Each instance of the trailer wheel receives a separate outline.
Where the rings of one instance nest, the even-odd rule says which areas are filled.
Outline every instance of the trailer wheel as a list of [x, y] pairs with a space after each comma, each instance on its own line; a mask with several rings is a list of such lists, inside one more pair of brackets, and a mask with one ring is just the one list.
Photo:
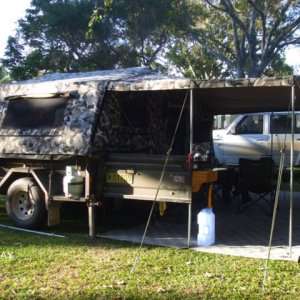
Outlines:
[[44, 198], [42, 192], [33, 179], [28, 177], [18, 179], [11, 184], [8, 190], [7, 195], [6, 207], [7, 213], [10, 218], [15, 225], [20, 227], [29, 229], [39, 227], [44, 222], [46, 215], [45, 203]]

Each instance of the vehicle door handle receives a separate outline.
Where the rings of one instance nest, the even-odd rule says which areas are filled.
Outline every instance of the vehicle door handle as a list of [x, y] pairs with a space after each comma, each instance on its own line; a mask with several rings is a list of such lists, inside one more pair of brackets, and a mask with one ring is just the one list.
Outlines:
[[266, 141], [263, 139], [257, 139], [257, 141]]

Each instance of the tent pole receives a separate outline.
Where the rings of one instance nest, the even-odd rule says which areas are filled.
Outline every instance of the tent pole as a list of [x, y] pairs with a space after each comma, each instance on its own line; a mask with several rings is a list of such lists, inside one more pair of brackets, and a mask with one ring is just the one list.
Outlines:
[[290, 159], [290, 204], [289, 225], [289, 255], [291, 258], [292, 252], [292, 243], [293, 223], [293, 202], [294, 182], [294, 145], [295, 115], [295, 89], [294, 84], [291, 88], [291, 108], [292, 112], [291, 125], [291, 130]]
[[[194, 106], [193, 91], [194, 90], [190, 89], [190, 153], [194, 152], [193, 151], [193, 114]], [[192, 210], [192, 198], [191, 201], [188, 205], [188, 247], [190, 247], [191, 237], [191, 228]], [[192, 174], [192, 165], [191, 167], [191, 176]]]
[[193, 105], [194, 107], [193, 95], [193, 91], [194, 90], [190, 89], [190, 153], [192, 153], [193, 149], [193, 112], [194, 108]]

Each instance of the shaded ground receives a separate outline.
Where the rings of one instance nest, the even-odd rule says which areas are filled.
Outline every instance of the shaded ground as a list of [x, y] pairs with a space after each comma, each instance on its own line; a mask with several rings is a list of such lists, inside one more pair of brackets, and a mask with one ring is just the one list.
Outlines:
[[[216, 197], [214, 204], [214, 210], [216, 221], [216, 241], [214, 245], [207, 247], [201, 247], [197, 246], [197, 233], [198, 229], [197, 220], [197, 214], [203, 206], [203, 201], [194, 199], [193, 208], [191, 243], [192, 249], [199, 251], [258, 258], [267, 258], [269, 241], [271, 229], [272, 217], [268, 216], [265, 212], [255, 205], [240, 213], [236, 213], [235, 204], [224, 204], [222, 200]], [[271, 259], [298, 260], [300, 253], [300, 222], [297, 217], [300, 211], [300, 193], [295, 193], [294, 198], [294, 214], [291, 256], [289, 252], [289, 219], [290, 204], [289, 193], [285, 192], [280, 195], [279, 207], [276, 219], [271, 251]], [[187, 206], [182, 204], [168, 206], [166, 214], [162, 218], [155, 214], [151, 221], [145, 240], [145, 244], [159, 245], [171, 247], [187, 247]], [[113, 239], [136, 242], [140, 243], [144, 232], [146, 221], [146, 217], [135, 224], [129, 222], [127, 227], [123, 225], [120, 219], [120, 225], [102, 232], [100, 236]]]

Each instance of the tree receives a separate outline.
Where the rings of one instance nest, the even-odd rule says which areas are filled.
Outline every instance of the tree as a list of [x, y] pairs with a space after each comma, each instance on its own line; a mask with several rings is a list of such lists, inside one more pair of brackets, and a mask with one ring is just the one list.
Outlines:
[[300, 1], [292, 0], [279, 0], [273, 1], [257, 0], [56, 0], [32, 0], [30, 9], [28, 9], [24, 18], [20, 20], [16, 35], [9, 38], [2, 65], [11, 72], [11, 77], [16, 80], [25, 79], [49, 72], [72, 72], [129, 67], [142, 65], [150, 66], [163, 71], [175, 69], [187, 76], [203, 78], [238, 77], [255, 77], [274, 74], [291, 74], [292, 70], [283, 61], [282, 54], [286, 47], [299, 44], [300, 10]]
[[6, 48], [5, 57], [2, 61], [4, 66], [9, 69], [13, 78], [17, 80], [24, 79], [36, 76], [40, 73], [55, 72], [72, 72], [114, 68], [118, 63], [118, 58], [107, 43], [111, 34], [111, 26], [108, 24], [100, 24], [95, 27], [95, 31], [97, 34], [97, 39], [90, 40], [85, 36], [88, 29], [89, 20], [94, 8], [94, 0], [32, 0], [31, 4], [31, 8], [27, 10], [24, 18], [19, 21], [17, 33], [15, 37], [10, 37]]
[[43, 69], [43, 59], [42, 53], [37, 50], [31, 51], [26, 57], [22, 54], [24, 51], [24, 46], [18, 43], [18, 37], [9, 37], [8, 40], [5, 54], [11, 56], [2, 60], [3, 64], [10, 70], [10, 77], [16, 80], [20, 80], [28, 78], [33, 75], [37, 75], [39, 71]]
[[128, 50], [128, 54], [136, 59], [140, 65], [152, 66], [158, 68], [162, 68], [165, 64], [165, 54], [174, 42], [185, 34], [189, 29], [193, 23], [191, 15], [190, 7], [186, 1], [162, 0], [106, 0], [101, 3], [94, 12], [91, 19], [89, 31], [91, 36], [95, 36], [94, 25], [109, 23], [114, 24], [113, 29], [113, 34], [110, 40], [110, 46], [120, 59], [124, 54], [124, 48]]
[[230, 74], [235, 77], [258, 77], [262, 75], [273, 66], [282, 66], [287, 72], [291, 72], [291, 69], [282, 64], [282, 52], [290, 45], [300, 45], [300, 2], [295, 0], [279, 0], [275, 1], [253, 0], [200, 0], [193, 4], [201, 12], [198, 18], [196, 27], [193, 33], [193, 39], [197, 41], [208, 55], [221, 62], [223, 71]]
[[207, 52], [205, 48], [195, 41], [188, 38], [176, 40], [170, 48], [166, 55], [167, 58], [170, 63], [169, 66], [170, 71], [175, 68], [175, 72], [180, 73], [187, 77], [194, 78], [200, 78], [205, 79], [225, 77], [230, 76], [226, 69], [222, 60], [216, 59], [216, 57], [211, 55]]
[[9, 74], [7, 72], [4, 67], [0, 64], [0, 83], [8, 83], [10, 80]]
[[[95, 9], [95, 0], [32, 0], [31, 8], [27, 10], [24, 18], [20, 20], [16, 36], [9, 38], [3, 61], [3, 65], [9, 69], [13, 78], [17, 80], [24, 79], [48, 72], [71, 72], [128, 67], [143, 65], [158, 67], [163, 65], [158, 62], [173, 37], [190, 22], [190, 18], [183, 16], [188, 7], [184, 1], [164, 0], [122, 0], [116, 1], [98, 0], [98, 9]], [[95, 16], [90, 20], [91, 15]]]

